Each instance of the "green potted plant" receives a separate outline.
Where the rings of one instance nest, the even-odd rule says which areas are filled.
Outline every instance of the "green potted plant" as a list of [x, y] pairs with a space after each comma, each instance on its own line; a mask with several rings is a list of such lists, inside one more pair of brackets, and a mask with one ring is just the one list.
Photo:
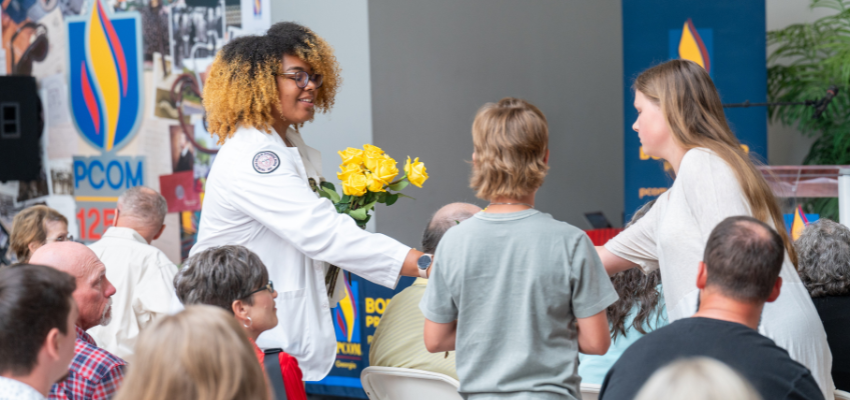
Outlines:
[[[812, 118], [814, 111], [813, 107], [797, 106], [774, 106], [769, 109], [770, 119], [798, 128], [804, 135], [816, 138], [803, 163], [811, 165], [850, 165], [850, 0], [812, 0], [811, 8], [829, 8], [835, 10], [835, 14], [821, 18], [811, 23], [790, 25], [784, 29], [767, 32], [767, 41], [770, 54], [768, 58], [768, 98], [770, 102], [799, 102], [822, 98], [830, 85], [837, 85], [839, 92], [818, 119]], [[836, 198], [818, 198], [808, 200], [804, 206], [807, 212], [819, 213], [822, 217], [838, 220], [838, 206]]]

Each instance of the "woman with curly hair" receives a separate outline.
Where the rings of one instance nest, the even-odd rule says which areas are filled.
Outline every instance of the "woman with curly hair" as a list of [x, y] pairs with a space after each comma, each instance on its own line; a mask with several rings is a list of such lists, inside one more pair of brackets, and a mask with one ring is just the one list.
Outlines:
[[[661, 278], [659, 269], [646, 274], [637, 267], [611, 275], [611, 281], [620, 298], [606, 310], [610, 328], [612, 341], [607, 353], [603, 355], [593, 355], [579, 354], [580, 365], [577, 372], [582, 378], [582, 383], [601, 385], [608, 371], [630, 345], [651, 331], [667, 325], [667, 315], [661, 291]], [[633, 215], [626, 228], [632, 226], [650, 210], [656, 200], [652, 200], [644, 205]]]
[[217, 136], [222, 147], [208, 177], [197, 243], [191, 251], [191, 256], [216, 245], [242, 245], [256, 253], [268, 268], [270, 278], [278, 287], [277, 314], [281, 323], [258, 337], [257, 344], [262, 348], [280, 348], [297, 359], [306, 381], [319, 381], [330, 371], [336, 356], [336, 340], [330, 312], [343, 292], [339, 283], [333, 292], [326, 288], [334, 286], [330, 263], [378, 284], [394, 288], [400, 275], [419, 276], [416, 260], [423, 254], [381, 234], [373, 234], [359, 228], [349, 216], [338, 214], [332, 204], [316, 194], [322, 181], [321, 154], [307, 145], [297, 130], [313, 119], [315, 112], [329, 112], [340, 83], [340, 70], [330, 45], [309, 29], [294, 23], [285, 22], [273, 25], [266, 35], [234, 39], [220, 51], [211, 67], [204, 90], [204, 104], [210, 131]]

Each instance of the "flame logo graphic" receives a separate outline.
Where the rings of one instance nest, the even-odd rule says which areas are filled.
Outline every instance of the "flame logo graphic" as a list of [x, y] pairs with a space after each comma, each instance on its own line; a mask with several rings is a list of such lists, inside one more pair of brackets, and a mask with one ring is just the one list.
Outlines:
[[346, 297], [340, 301], [338, 306], [334, 311], [337, 327], [342, 331], [345, 341], [351, 342], [354, 337], [356, 321], [358, 315], [356, 306], [357, 302], [356, 293], [352, 288], [347, 278], [344, 278], [345, 285]]
[[262, 9], [261, 0], [254, 0], [253, 3], [253, 8], [254, 16], [256, 16], [257, 17], [261, 15], [262, 11]]
[[791, 234], [792, 240], [797, 240], [802, 234], [806, 226], [808, 226], [809, 222], [804, 212], [803, 211], [802, 206], [798, 206], [795, 210], [793, 217], [793, 221], [791, 227]]
[[705, 45], [702, 39], [693, 24], [692, 20], [689, 18], [685, 23], [683, 28], [681, 37], [678, 48], [679, 58], [692, 61], [704, 68], [707, 72], [711, 73], [711, 63], [709, 55]]
[[122, 13], [122, 17], [109, 17], [101, 0], [93, 0], [85, 16], [76, 18], [68, 18], [67, 26], [68, 36], [70, 98], [73, 118], [82, 137], [101, 151], [111, 152], [125, 145], [134, 135], [140, 121], [142, 100], [140, 84], [141, 70], [140, 19], [138, 13]]

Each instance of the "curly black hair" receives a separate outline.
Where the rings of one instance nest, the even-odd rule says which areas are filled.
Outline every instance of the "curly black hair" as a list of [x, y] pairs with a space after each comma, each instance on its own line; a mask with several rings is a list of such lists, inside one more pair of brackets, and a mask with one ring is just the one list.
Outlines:
[[314, 104], [318, 112], [326, 112], [333, 106], [336, 93], [341, 82], [339, 67], [331, 46], [308, 28], [291, 22], [281, 22], [272, 26], [266, 35], [241, 37], [233, 40], [222, 48], [212, 65], [204, 89], [203, 97], [210, 131], [218, 136], [220, 144], [232, 135], [241, 123], [270, 133], [275, 110], [280, 108], [276, 76], [280, 69], [283, 55], [294, 55], [309, 63], [314, 73], [323, 75], [323, 84], [316, 92]]
[[[619, 297], [615, 303], [608, 307], [606, 314], [611, 325], [611, 331], [612, 339], [616, 339], [619, 334], [625, 335], [628, 328], [624, 323], [636, 304], [639, 306], [631, 325], [640, 333], [647, 334], [644, 325], [649, 323], [651, 317], [655, 316], [656, 325], [660, 317], [657, 308], [661, 295], [656, 287], [661, 283], [660, 269], [647, 274], [638, 268], [633, 268], [616, 274], [610, 278]], [[646, 214], [656, 201], [654, 200], [645, 205], [635, 213], [627, 227], [632, 225]]]

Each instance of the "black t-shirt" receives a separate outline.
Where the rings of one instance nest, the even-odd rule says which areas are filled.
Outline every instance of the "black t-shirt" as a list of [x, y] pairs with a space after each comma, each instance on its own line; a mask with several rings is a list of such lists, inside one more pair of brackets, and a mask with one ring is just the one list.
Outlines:
[[812, 299], [824, 326], [829, 346], [833, 356], [832, 375], [836, 387], [841, 390], [850, 391], [850, 296], [826, 296]]
[[764, 400], [801, 399], [823, 399], [823, 395], [808, 369], [790, 358], [787, 352], [779, 347], [770, 339], [763, 336], [756, 331], [742, 324], [707, 318], [692, 317], [680, 320], [646, 335], [630, 346], [608, 372], [603, 383], [600, 395], [601, 400], [632, 400], [652, 374], [664, 366], [680, 358], [703, 356], [716, 359], [726, 364], [748, 379]]

